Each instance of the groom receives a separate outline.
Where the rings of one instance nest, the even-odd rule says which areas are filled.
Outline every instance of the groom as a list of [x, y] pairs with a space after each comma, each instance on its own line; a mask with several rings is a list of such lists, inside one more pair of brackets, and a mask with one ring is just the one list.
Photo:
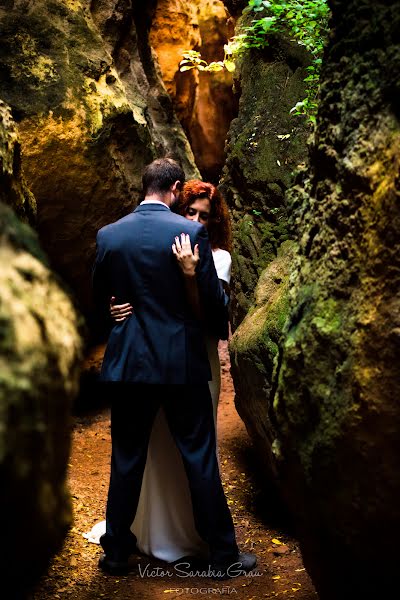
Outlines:
[[142, 180], [145, 199], [131, 214], [101, 229], [97, 236], [97, 250], [93, 273], [93, 291], [96, 304], [106, 313], [112, 295], [119, 302], [130, 302], [134, 308], [133, 316], [113, 325], [102, 364], [101, 379], [108, 382], [112, 396], [111, 417], [112, 458], [106, 517], [106, 533], [100, 538], [104, 553], [98, 565], [109, 574], [123, 574], [129, 570], [128, 558], [136, 549], [136, 539], [130, 529], [137, 510], [149, 439], [154, 418], [162, 403], [170, 429], [183, 458], [191, 492], [196, 530], [209, 547], [211, 572], [229, 578], [229, 567], [235, 563], [235, 571], [250, 572], [256, 565], [256, 557], [238, 551], [233, 524], [221, 483], [217, 461], [212, 404], [208, 383], [211, 375], [201, 324], [192, 314], [186, 297], [184, 282], [170, 245], [183, 232], [189, 234], [193, 244], [198, 244], [200, 256], [196, 277], [202, 309], [208, 328], [216, 331], [226, 317], [226, 298], [218, 280], [206, 231], [203, 226], [173, 213], [170, 208], [178, 198], [185, 179], [184, 171], [174, 160], [166, 158], [155, 160], [145, 168]]

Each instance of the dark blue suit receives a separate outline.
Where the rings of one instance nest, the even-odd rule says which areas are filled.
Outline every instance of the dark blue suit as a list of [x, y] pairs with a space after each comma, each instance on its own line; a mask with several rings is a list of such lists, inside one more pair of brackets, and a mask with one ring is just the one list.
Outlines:
[[183, 276], [171, 248], [175, 238], [183, 232], [189, 234], [193, 245], [199, 243], [200, 261], [196, 271], [201, 303], [206, 322], [212, 333], [218, 335], [227, 318], [226, 298], [217, 276], [205, 227], [171, 212], [167, 206], [155, 203], [141, 205], [126, 217], [101, 229], [97, 237], [97, 251], [93, 274], [94, 299], [103, 314], [107, 314], [111, 296], [115, 296], [117, 303], [130, 302], [135, 310], [125, 322], [114, 324], [109, 337], [101, 371], [101, 380], [115, 382], [110, 388], [112, 393], [112, 454], [111, 475], [107, 506], [107, 531], [100, 541], [107, 554], [117, 560], [126, 558], [136, 541], [130, 530], [137, 508], [150, 433], [157, 410], [162, 403], [172, 433], [182, 455], [191, 491], [195, 521], [199, 534], [209, 544], [211, 561], [219, 563], [234, 557], [237, 551], [233, 525], [221, 484], [216, 457], [216, 447], [211, 398], [208, 386], [211, 373], [204, 341], [203, 326], [195, 317], [187, 300]]
[[182, 274], [171, 249], [175, 236], [184, 232], [190, 234], [193, 244], [198, 243], [201, 257], [197, 272], [199, 291], [207, 322], [213, 331], [227, 320], [226, 299], [216, 273], [206, 231], [204, 227], [171, 212], [168, 207], [160, 204], [144, 204], [122, 219], [101, 229], [97, 237], [97, 252], [93, 280], [95, 301], [104, 310], [108, 312], [111, 294], [115, 296], [117, 302], [130, 302], [134, 308], [134, 314], [128, 319], [113, 326], [108, 342], [100, 378], [106, 381], [122, 381], [135, 383], [170, 384], [196, 383], [207, 382], [211, 376], [201, 325], [194, 317], [187, 300]]

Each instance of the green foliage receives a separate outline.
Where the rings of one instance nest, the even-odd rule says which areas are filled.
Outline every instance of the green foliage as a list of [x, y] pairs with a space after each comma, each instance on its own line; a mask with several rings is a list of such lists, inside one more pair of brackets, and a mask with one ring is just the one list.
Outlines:
[[234, 36], [224, 48], [225, 54], [223, 61], [208, 63], [202, 60], [199, 52], [187, 51], [183, 53], [183, 59], [180, 64], [180, 70], [184, 71], [195, 68], [204, 71], [219, 71], [225, 68], [230, 71], [235, 70], [235, 60], [249, 49], [261, 49], [268, 46], [270, 37], [276, 34], [287, 32], [300, 45], [304, 46], [312, 56], [312, 62], [307, 68], [308, 74], [305, 80], [307, 84], [306, 97], [300, 101], [292, 108], [291, 113], [295, 115], [306, 115], [310, 122], [315, 122], [319, 84], [320, 70], [324, 45], [328, 32], [329, 8], [326, 0], [249, 0], [248, 6], [244, 9], [244, 13], [257, 16], [250, 25], [242, 29], [243, 33]]
[[183, 72], [196, 68], [200, 71], [213, 72], [220, 71], [224, 69], [231, 71], [235, 70], [235, 65], [233, 60], [229, 58], [229, 54], [225, 50], [225, 56], [223, 61], [216, 61], [208, 63], [201, 58], [200, 52], [192, 50], [182, 52], [183, 59], [180, 63], [180, 71]]

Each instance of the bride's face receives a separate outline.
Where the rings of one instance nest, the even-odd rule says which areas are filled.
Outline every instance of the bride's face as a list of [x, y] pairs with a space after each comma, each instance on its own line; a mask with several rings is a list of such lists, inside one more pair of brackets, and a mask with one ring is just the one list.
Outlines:
[[206, 227], [208, 226], [208, 224], [211, 208], [210, 200], [207, 198], [199, 198], [201, 199], [196, 199], [193, 203], [189, 205], [186, 211], [185, 217], [190, 220], [198, 222]]

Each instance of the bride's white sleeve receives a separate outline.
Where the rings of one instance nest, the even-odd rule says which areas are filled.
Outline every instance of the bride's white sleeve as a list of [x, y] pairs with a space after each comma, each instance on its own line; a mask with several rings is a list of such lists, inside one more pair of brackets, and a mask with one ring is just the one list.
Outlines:
[[230, 283], [231, 275], [231, 268], [232, 262], [230, 253], [228, 251], [221, 249], [217, 249], [212, 252], [215, 266], [217, 273], [219, 279], [224, 281], [228, 284]]

